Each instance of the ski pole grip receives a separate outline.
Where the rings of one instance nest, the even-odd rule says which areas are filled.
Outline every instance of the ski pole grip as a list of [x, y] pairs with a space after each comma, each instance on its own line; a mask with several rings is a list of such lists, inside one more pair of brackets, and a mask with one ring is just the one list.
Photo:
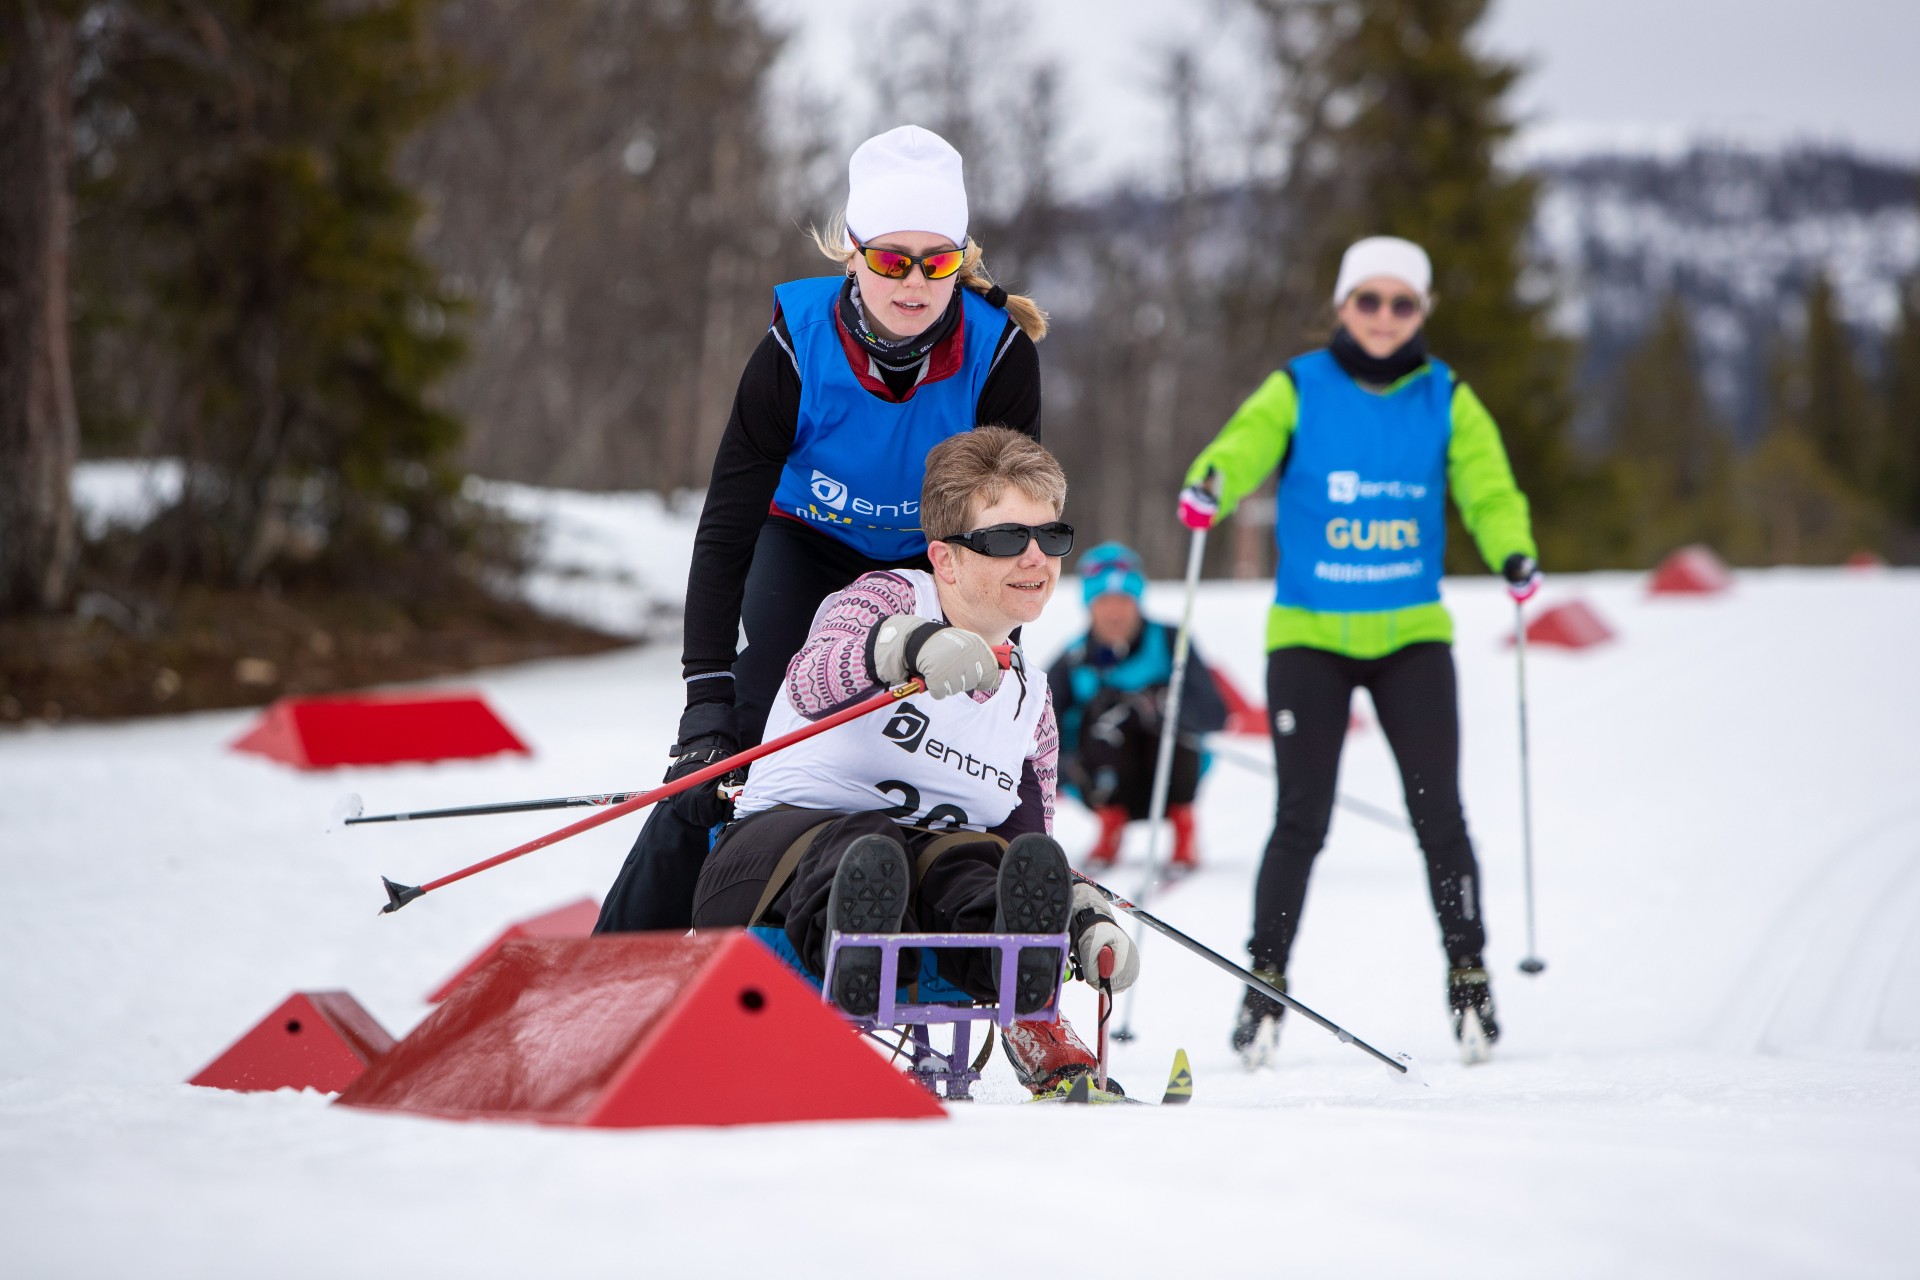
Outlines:
[[1097, 957], [1096, 964], [1098, 975], [1103, 981], [1112, 979], [1116, 961], [1113, 947], [1109, 945], [1102, 947]]
[[1014, 647], [1011, 641], [1003, 644], [992, 647], [1000, 669], [1005, 671], [1012, 668]]

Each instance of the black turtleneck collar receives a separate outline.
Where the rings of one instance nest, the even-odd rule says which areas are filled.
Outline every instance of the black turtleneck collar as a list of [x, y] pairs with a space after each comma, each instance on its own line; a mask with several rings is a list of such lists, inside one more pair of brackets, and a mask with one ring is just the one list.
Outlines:
[[917, 368], [940, 342], [952, 333], [958, 323], [961, 312], [960, 290], [956, 287], [948, 307], [938, 320], [921, 334], [899, 342], [889, 342], [874, 331], [858, 298], [855, 278], [849, 273], [839, 295], [838, 306], [840, 318], [855, 341], [883, 371], [896, 373]]
[[1373, 357], [1366, 352], [1342, 325], [1337, 328], [1329, 345], [1330, 354], [1346, 373], [1358, 381], [1377, 386], [1390, 386], [1425, 365], [1428, 359], [1423, 332], [1417, 332], [1402, 346], [1384, 357]]

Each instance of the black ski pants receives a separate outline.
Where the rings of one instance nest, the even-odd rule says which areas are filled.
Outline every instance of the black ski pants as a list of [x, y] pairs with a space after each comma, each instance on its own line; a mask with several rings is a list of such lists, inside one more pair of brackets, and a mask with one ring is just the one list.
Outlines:
[[[762, 525], [744, 589], [741, 615], [747, 643], [733, 665], [735, 704], [743, 749], [758, 744], [791, 658], [803, 645], [821, 600], [868, 572], [892, 568], [927, 568], [925, 556], [902, 562], [877, 562], [791, 519], [771, 517]], [[687, 823], [665, 803], [654, 805], [603, 905], [595, 933], [687, 928], [691, 922], [695, 884], [709, 847], [709, 830]]]
[[[951, 841], [948, 833], [907, 828], [876, 812], [837, 814], [813, 810], [777, 809], [752, 815], [729, 826], [702, 868], [694, 896], [692, 922], [702, 928], [747, 925], [782, 854], [811, 828], [826, 822], [800, 859], [785, 887], [774, 897], [760, 923], [782, 926], [796, 951], [816, 973], [823, 972], [830, 928], [827, 907], [834, 876], [849, 847], [863, 836], [880, 833], [904, 848], [914, 881], [902, 927], [906, 932], [991, 933], [997, 917], [997, 886], [1003, 843], [989, 835]], [[996, 953], [983, 949], [938, 951], [939, 973], [979, 1001], [997, 999]], [[918, 959], [910, 950], [901, 954], [902, 985], [917, 974]], [[920, 854], [938, 839], [945, 842], [938, 856], [919, 867]]]
[[[1077, 749], [1067, 765], [1088, 805], [1096, 809], [1111, 805], [1123, 806], [1132, 820], [1144, 820], [1150, 816], [1150, 803], [1160, 744], [1160, 716], [1144, 704], [1150, 694], [1104, 689], [1088, 706], [1083, 716]], [[1192, 804], [1200, 776], [1200, 754], [1176, 740], [1170, 771], [1167, 804], [1173, 806]]]
[[1417, 643], [1376, 659], [1357, 659], [1304, 647], [1280, 648], [1268, 655], [1267, 694], [1278, 781], [1276, 820], [1256, 883], [1254, 928], [1249, 947], [1256, 964], [1284, 972], [1297, 931], [1311, 867], [1325, 840], [1335, 799], [1339, 759], [1348, 727], [1353, 689], [1366, 687], [1400, 771], [1405, 802], [1427, 865], [1430, 892], [1447, 956], [1454, 966], [1477, 964], [1485, 942], [1478, 871], [1459, 796], [1459, 726], [1455, 667], [1447, 644]]

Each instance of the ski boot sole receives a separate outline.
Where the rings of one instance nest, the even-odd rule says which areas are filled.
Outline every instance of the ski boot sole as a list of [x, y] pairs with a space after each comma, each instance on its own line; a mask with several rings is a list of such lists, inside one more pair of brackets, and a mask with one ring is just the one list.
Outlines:
[[[1016, 837], [1003, 854], [998, 876], [995, 931], [1018, 933], [1065, 933], [1071, 908], [1071, 876], [1065, 854], [1053, 839], [1040, 833], [1029, 833]], [[1016, 1014], [1033, 1014], [1045, 1008], [1055, 994], [1065, 958], [1058, 948], [1022, 948], [1016, 967], [1014, 1002]]]
[[[889, 837], [872, 833], [855, 841], [842, 857], [829, 892], [827, 911], [829, 929], [837, 933], [898, 933], [908, 900], [909, 872], [905, 851]], [[842, 947], [835, 962], [829, 998], [841, 1009], [852, 1016], [871, 1016], [879, 1010], [882, 952], [878, 947]]]

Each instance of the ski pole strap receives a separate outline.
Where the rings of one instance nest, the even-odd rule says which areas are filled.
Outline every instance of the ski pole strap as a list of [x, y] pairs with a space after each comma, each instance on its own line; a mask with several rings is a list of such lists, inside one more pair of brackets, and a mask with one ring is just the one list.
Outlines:
[[746, 926], [752, 928], [759, 925], [764, 914], [792, 877], [798, 863], [824, 829], [836, 819], [837, 815], [825, 819], [809, 827], [790, 843], [773, 868]]

